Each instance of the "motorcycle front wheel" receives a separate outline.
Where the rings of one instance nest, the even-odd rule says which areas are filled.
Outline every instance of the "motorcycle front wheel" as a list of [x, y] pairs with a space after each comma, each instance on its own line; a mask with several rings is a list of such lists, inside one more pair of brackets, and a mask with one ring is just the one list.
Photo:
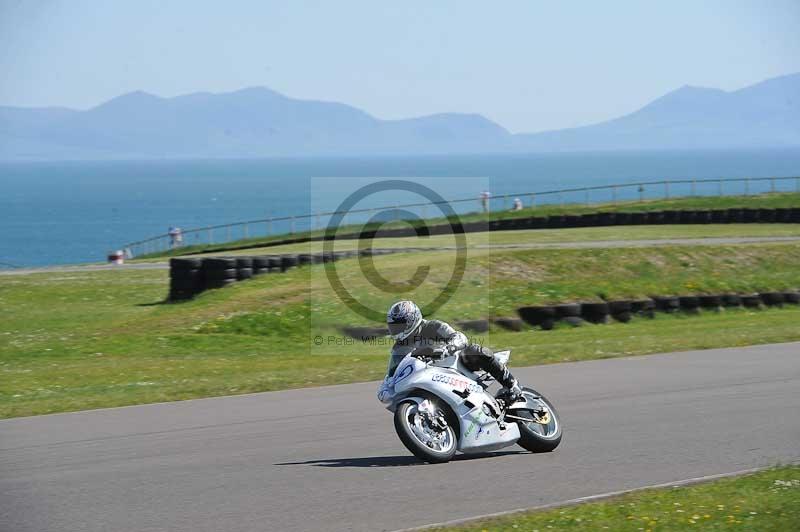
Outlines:
[[522, 389], [522, 393], [526, 400], [526, 409], [515, 409], [508, 412], [518, 418], [523, 418], [527, 421], [516, 419], [520, 432], [520, 438], [517, 443], [522, 447], [534, 453], [551, 452], [561, 443], [562, 435], [561, 420], [553, 405], [544, 396], [533, 389], [526, 387]]
[[457, 441], [456, 430], [451, 422], [452, 416], [438, 405], [433, 403], [434, 413], [433, 417], [428, 413], [420, 411], [419, 404], [413, 401], [404, 401], [397, 406], [394, 417], [394, 423], [396, 431], [400, 439], [407, 449], [420, 459], [430, 463], [443, 463], [451, 460], [457, 449]]

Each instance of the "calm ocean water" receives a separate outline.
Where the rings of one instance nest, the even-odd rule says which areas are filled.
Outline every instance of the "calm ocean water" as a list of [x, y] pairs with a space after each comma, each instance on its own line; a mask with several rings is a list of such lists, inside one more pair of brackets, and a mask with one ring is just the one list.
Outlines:
[[[125, 243], [166, 232], [170, 225], [186, 228], [334, 209], [353, 185], [345, 177], [362, 178], [361, 183], [388, 177], [421, 177], [447, 199], [475, 197], [487, 186], [493, 194], [513, 193], [670, 178], [755, 177], [800, 176], [800, 149], [723, 152], [574, 153], [519, 156], [469, 156], [345, 159], [213, 161], [153, 161], [32, 163], [0, 164], [0, 262], [21, 266], [33, 266], [102, 261], [106, 252]], [[699, 193], [715, 193], [716, 187], [699, 188]], [[393, 199], [400, 203], [413, 198], [399, 195]], [[478, 202], [463, 209], [476, 210]], [[654, 197], [660, 189], [646, 191]], [[583, 193], [573, 199], [583, 201]], [[793, 182], [783, 188], [795, 188]]]

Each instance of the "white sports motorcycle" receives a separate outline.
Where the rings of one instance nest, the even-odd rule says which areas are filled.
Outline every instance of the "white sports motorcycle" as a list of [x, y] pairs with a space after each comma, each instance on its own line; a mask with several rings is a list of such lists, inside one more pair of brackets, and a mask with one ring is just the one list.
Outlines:
[[[562, 435], [561, 423], [554, 407], [545, 397], [531, 388], [523, 387], [523, 398], [509, 405], [487, 391], [493, 380], [487, 373], [470, 371], [461, 362], [457, 353], [423, 347], [409, 353], [386, 378], [379, 392], [379, 398], [393, 414], [396, 432], [406, 448], [423, 461], [434, 463], [449, 462], [458, 450], [464, 453], [479, 453], [503, 448], [517, 443], [531, 452], [550, 452], [559, 445]], [[510, 357], [510, 350], [494, 353], [505, 365]]]

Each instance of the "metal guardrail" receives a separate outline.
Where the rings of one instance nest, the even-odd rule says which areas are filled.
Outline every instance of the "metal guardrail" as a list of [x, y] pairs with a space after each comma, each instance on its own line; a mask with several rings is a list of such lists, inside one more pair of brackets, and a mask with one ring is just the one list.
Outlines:
[[[581, 187], [535, 192], [494, 195], [489, 199], [488, 211], [496, 212], [498, 204], [502, 202], [502, 210], [508, 210], [510, 202], [520, 199], [524, 208], [534, 208], [538, 205], [569, 204], [588, 204], [594, 202], [641, 201], [677, 197], [747, 195], [769, 192], [800, 191], [800, 176], [784, 177], [716, 178], [659, 180]], [[336, 211], [266, 218], [181, 230], [182, 241], [178, 243], [168, 233], [125, 244], [123, 248], [129, 257], [150, 254], [188, 245], [209, 244], [218, 244], [245, 239], [295, 233], [300, 225], [304, 231], [324, 228], [322, 219], [345, 213]], [[421, 208], [421, 218], [425, 218], [425, 208], [434, 205], [464, 206], [475, 203], [478, 207], [474, 212], [481, 212], [481, 198], [471, 197], [439, 202], [428, 202], [394, 205], [390, 207], [354, 209], [346, 212], [346, 216], [352, 221], [360, 214], [373, 214], [380, 210]], [[609, 195], [598, 199], [596, 192], [605, 192]], [[737, 183], [742, 185], [735, 190], [731, 185]]]

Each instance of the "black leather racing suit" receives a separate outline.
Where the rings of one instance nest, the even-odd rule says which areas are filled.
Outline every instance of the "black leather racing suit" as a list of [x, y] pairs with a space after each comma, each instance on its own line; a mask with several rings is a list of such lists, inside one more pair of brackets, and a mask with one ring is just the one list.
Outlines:
[[497, 359], [491, 350], [478, 344], [470, 344], [466, 336], [443, 321], [433, 320], [423, 320], [419, 330], [404, 340], [397, 341], [392, 348], [390, 363], [387, 376], [391, 377], [402, 359], [410, 352], [417, 348], [427, 346], [433, 347], [445, 345], [452, 346], [452, 350], [461, 352], [460, 356], [463, 364], [471, 371], [483, 370], [490, 374], [501, 386], [509, 388], [515, 383], [515, 379], [504, 364]]

